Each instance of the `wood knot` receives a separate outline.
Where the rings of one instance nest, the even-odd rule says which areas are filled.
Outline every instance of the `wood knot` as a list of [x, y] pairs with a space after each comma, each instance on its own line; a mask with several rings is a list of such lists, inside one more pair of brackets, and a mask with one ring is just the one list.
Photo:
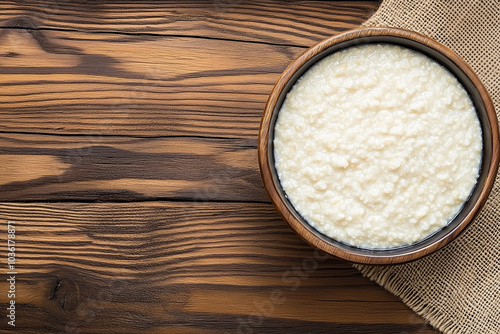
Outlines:
[[25, 16], [17, 16], [19, 17], [14, 17], [5, 21], [4, 26], [4, 28], [17, 28], [32, 29], [36, 29], [40, 26], [37, 20], [31, 17]]
[[76, 283], [68, 279], [63, 279], [56, 277], [54, 280], [52, 287], [49, 293], [49, 300], [56, 303], [62, 310], [69, 311], [75, 310], [78, 305], [79, 301], [79, 291], [78, 287]]
[[4, 57], [16, 57], [20, 56], [20, 54], [16, 52], [8, 52], [2, 55]]
[[35, 40], [39, 47], [46, 52], [56, 54], [71, 54], [78, 55], [82, 54], [82, 50], [78, 48], [66, 45], [62, 45], [55, 42], [48, 38], [40, 27], [39, 23], [35, 18], [24, 16], [17, 16], [6, 21], [3, 25], [4, 30], [0, 30], [0, 36], [7, 34], [13, 30], [16, 31], [25, 30], [33, 40]]

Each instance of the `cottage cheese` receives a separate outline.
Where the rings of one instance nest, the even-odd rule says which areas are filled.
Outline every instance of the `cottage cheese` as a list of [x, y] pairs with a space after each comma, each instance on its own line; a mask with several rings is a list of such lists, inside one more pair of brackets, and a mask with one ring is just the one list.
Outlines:
[[310, 225], [331, 238], [362, 248], [389, 248], [415, 242], [442, 228], [455, 216], [470, 194], [476, 182], [480, 165], [482, 146], [481, 128], [471, 100], [456, 78], [444, 68], [426, 56], [405, 48], [388, 44], [366, 44], [337, 52], [323, 59], [312, 67], [295, 83], [281, 107], [275, 128], [274, 149], [276, 167], [281, 184], [291, 203]]

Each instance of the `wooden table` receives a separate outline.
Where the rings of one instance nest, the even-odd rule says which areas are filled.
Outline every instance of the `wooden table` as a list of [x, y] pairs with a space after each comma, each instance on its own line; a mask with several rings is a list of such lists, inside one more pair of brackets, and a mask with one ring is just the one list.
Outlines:
[[[347, 263], [319, 253], [299, 239], [279, 217], [268, 198], [260, 178], [257, 159], [257, 138], [261, 113], [271, 89], [286, 66], [309, 46], [331, 35], [358, 26], [377, 9], [377, 1], [245, 1], [241, 0], [120, 2], [86, 1], [56, 1], [7, 1], [0, 3], [0, 150], [1, 288], [1, 333], [435, 333], [427, 324], [395, 297], [361, 275]], [[15, 261], [8, 269], [8, 221], [15, 236]], [[9, 302], [15, 301], [15, 328], [8, 324]], [[15, 278], [15, 298], [8, 295], [10, 276]]]

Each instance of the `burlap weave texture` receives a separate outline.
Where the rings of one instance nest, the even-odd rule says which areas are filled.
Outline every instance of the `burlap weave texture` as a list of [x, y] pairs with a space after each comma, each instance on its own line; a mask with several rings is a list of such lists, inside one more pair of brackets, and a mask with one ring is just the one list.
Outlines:
[[[476, 221], [455, 241], [443, 249], [425, 258], [408, 264], [386, 267], [378, 267], [355, 265], [360, 271], [399, 297], [411, 308], [426, 319], [435, 327], [445, 333], [467, 333], [496, 334], [500, 333], [500, 184], [498, 176], [488, 201]], [[500, 111], [500, 0], [384, 0], [376, 13], [363, 26], [387, 26], [405, 28], [427, 35], [450, 48], [470, 65], [482, 81], [492, 98], [498, 115]]]

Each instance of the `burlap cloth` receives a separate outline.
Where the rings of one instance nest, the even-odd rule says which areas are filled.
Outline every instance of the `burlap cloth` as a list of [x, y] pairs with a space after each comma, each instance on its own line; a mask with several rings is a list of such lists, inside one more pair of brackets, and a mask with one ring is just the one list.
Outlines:
[[[456, 240], [443, 249], [425, 258], [409, 264], [388, 267], [356, 266], [362, 273], [402, 299], [410, 308], [429, 321], [431, 325], [445, 333], [472, 333], [477, 334], [500, 333], [500, 185], [497, 174], [497, 179], [489, 199], [476, 221]], [[426, 35], [451, 48], [471, 66], [487, 88], [494, 102], [497, 115], [500, 111], [500, 0], [385, 0], [364, 26], [390, 26], [410, 29]]]

